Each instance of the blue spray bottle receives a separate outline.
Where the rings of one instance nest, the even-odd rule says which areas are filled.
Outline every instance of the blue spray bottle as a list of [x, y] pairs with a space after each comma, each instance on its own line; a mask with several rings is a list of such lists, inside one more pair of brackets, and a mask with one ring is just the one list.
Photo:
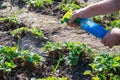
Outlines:
[[[107, 30], [106, 31], [104, 27], [98, 24], [87, 18], [78, 18], [73, 22], [75, 23], [79, 23], [80, 27], [84, 30], [93, 35], [97, 37], [97, 38], [101, 38], [101, 39], [105, 36], [108, 31]], [[61, 21], [61, 23], [68, 22], [70, 19], [73, 13], [72, 10], [69, 10], [63, 17]]]

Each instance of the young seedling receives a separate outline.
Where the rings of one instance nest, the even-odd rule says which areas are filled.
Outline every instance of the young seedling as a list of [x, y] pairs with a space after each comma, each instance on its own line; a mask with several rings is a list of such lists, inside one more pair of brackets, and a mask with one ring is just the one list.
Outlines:
[[45, 53], [49, 53], [50, 55], [51, 52], [55, 52], [55, 54], [53, 55], [59, 56], [58, 52], [59, 54], [60, 52], [64, 54], [64, 60], [66, 65], [77, 65], [79, 61], [79, 59], [83, 57], [88, 53], [91, 54], [89, 53], [93, 53], [92, 49], [86, 45], [78, 42], [75, 43], [71, 42], [59, 43], [53, 42], [48, 42], [42, 49], [44, 54]]
[[59, 5], [58, 5], [60, 9], [61, 9], [66, 12], [66, 11], [78, 9], [81, 7], [74, 2], [75, 1], [68, 0], [66, 1], [61, 2], [63, 3], [59, 3]]
[[42, 37], [46, 38], [41, 30], [36, 28], [32, 28], [23, 27], [16, 29], [10, 32], [10, 34], [14, 37], [18, 39], [18, 46], [17, 44], [19, 50], [20, 48], [20, 43], [21, 39], [23, 36], [24, 35], [28, 33], [33, 33], [31, 34], [36, 35], [36, 38], [41, 37]]
[[53, 2], [53, 0], [24, 0], [24, 2], [26, 2], [29, 8], [30, 7], [35, 7], [40, 9], [46, 5], [52, 4]]
[[118, 76], [119, 73], [116, 73], [120, 71], [119, 68], [120, 70], [120, 56], [111, 56], [107, 54], [103, 54], [99, 56], [96, 56], [93, 62], [94, 63], [88, 64], [91, 66], [92, 70], [93, 71], [88, 70], [84, 72], [84, 75], [91, 75], [93, 80], [97, 80], [95, 79], [100, 80], [119, 80], [120, 78], [119, 74]]
[[33, 63], [35, 65], [41, 62], [42, 61], [42, 57], [35, 53], [30, 52], [25, 50], [21, 51], [17, 51], [19, 50], [15, 47], [0, 46], [0, 70], [2, 70], [8, 72], [9, 72], [13, 69], [19, 65], [21, 65], [16, 63], [17, 61], [17, 59], [22, 59], [20, 60], [26, 61], [22, 63], [28, 62]]

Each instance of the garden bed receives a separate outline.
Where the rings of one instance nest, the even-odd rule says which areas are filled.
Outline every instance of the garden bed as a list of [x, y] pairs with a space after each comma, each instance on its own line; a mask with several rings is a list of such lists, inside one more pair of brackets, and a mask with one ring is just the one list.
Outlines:
[[[61, 17], [64, 15], [65, 11], [61, 10], [57, 5], [62, 1], [55, 0], [54, 4], [50, 5], [46, 5], [40, 9], [37, 8], [33, 6], [34, 7], [25, 7], [28, 5], [22, 2], [12, 2], [12, 6], [9, 2], [1, 1], [1, 7], [0, 11], [1, 15], [0, 28], [0, 45], [12, 47], [15, 46], [21, 50], [28, 50], [31, 52], [36, 53], [43, 58], [43, 61], [42, 61], [36, 65], [35, 65], [31, 62], [27, 62], [20, 58], [17, 58], [16, 62], [14, 61], [17, 65], [11, 72], [5, 72], [1, 70], [0, 80], [29, 80], [33, 79], [44, 80], [50, 80], [50, 79], [41, 79], [39, 78], [44, 78], [52, 76], [53, 77], [58, 77], [60, 78], [65, 77], [64, 79], [60, 79], [61, 80], [91, 80], [92, 76], [88, 75], [87, 76], [83, 75], [86, 70], [91, 70], [91, 67], [88, 65], [93, 62], [93, 60], [97, 54], [95, 53], [110, 53], [108, 54], [115, 53], [119, 53], [120, 48], [119, 47], [115, 47], [111, 49], [110, 49], [102, 44], [100, 39], [98, 39], [84, 31], [80, 29], [77, 29], [69, 27], [65, 25], [62, 25], [60, 22]], [[117, 19], [115, 18], [107, 15], [103, 17], [105, 18], [97, 17], [99, 18], [93, 18], [93, 20], [95, 20], [102, 25], [108, 24], [106, 25], [109, 26], [109, 22]], [[51, 42], [50, 46], [49, 44], [42, 52], [42, 48], [45, 47], [48, 42]], [[83, 7], [87, 4], [84, 4], [80, 7]], [[44, 50], [49, 52], [45, 53], [44, 54]], [[58, 80], [58, 79], [53, 79], [51, 78], [51, 80]], [[23, 3], [19, 6], [18, 3]], [[108, 23], [106, 22], [108, 19], [109, 21]], [[67, 46], [65, 42], [69, 42], [67, 44]], [[66, 63], [70, 63], [67, 66]], [[76, 42], [80, 42], [81, 43], [76, 43]], [[6, 6], [6, 8], [4, 7], [2, 6]], [[11, 34], [12, 32], [13, 30], [13, 34]], [[120, 73], [116, 73], [114, 74], [118, 74]], [[89, 49], [87, 48], [92, 47]], [[93, 52], [90, 51], [93, 50]], [[107, 77], [109, 77], [108, 74]], [[20, 1], [22, 0], [17, 0]], [[63, 45], [60, 44], [65, 44]], [[78, 52], [75, 51], [77, 50]], [[62, 58], [61, 56], [62, 53]]]

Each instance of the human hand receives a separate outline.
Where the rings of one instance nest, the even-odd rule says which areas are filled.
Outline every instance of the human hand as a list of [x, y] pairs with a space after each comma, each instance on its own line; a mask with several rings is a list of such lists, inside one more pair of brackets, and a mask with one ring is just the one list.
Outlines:
[[81, 13], [83, 13], [83, 9], [79, 9], [81, 10], [75, 10], [74, 9], [73, 14], [71, 18], [68, 23], [69, 26], [72, 27], [78, 28], [79, 26], [79, 24], [75, 24], [73, 23], [76, 18], [83, 18], [83, 14]]
[[119, 45], [120, 43], [120, 29], [116, 28], [113, 29], [106, 34], [102, 40], [102, 42], [105, 46], [109, 46], [109, 48], [111, 48], [115, 45]]

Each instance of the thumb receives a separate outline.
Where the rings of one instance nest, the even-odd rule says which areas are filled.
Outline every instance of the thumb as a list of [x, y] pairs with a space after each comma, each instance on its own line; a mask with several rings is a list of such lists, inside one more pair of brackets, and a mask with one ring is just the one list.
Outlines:
[[68, 23], [68, 24], [72, 25], [70, 24], [73, 24], [74, 20], [77, 18], [77, 14], [74, 14], [70, 19]]

